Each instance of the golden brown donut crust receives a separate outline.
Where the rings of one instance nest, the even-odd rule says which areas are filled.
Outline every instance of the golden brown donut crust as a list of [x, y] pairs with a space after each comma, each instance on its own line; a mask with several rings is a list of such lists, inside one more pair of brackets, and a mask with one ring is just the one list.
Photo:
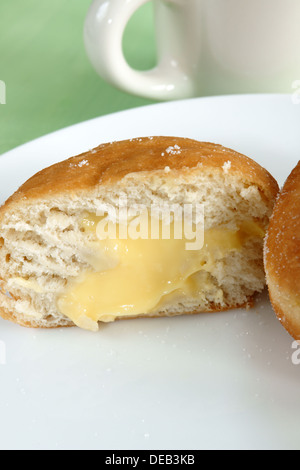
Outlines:
[[287, 179], [279, 195], [270, 221], [269, 228], [265, 242], [265, 253], [264, 257], [267, 282], [269, 288], [270, 298], [274, 309], [280, 321], [290, 334], [296, 339], [300, 339], [300, 292], [299, 288], [300, 274], [300, 161]]
[[[188, 138], [170, 137], [145, 137], [103, 144], [94, 149], [51, 166], [37, 173], [26, 182], [19, 189], [6, 203], [0, 210], [0, 220], [2, 211], [6, 210], [11, 204], [15, 204], [22, 200], [23, 205], [35, 199], [47, 198], [63, 193], [76, 193], [90, 189], [99, 185], [104, 186], [121, 180], [128, 174], [140, 172], [149, 172], [164, 170], [167, 166], [172, 170], [184, 171], [195, 167], [200, 164], [205, 168], [221, 168], [226, 162], [231, 161], [230, 173], [240, 176], [244, 182], [257, 185], [267, 198], [273, 199], [278, 191], [278, 185], [274, 178], [263, 168], [253, 160], [235, 151], [214, 143], [200, 142]], [[79, 165], [88, 162], [83, 166]]]

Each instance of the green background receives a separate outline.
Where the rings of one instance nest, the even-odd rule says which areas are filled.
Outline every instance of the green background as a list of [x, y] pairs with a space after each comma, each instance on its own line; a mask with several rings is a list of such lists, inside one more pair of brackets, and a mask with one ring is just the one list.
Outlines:
[[[92, 67], [85, 52], [83, 40], [83, 26], [87, 11], [93, 0], [0, 0], [0, 79], [6, 83], [6, 104], [0, 104], [0, 154], [26, 142], [61, 128], [99, 116], [152, 103], [153, 101], [122, 92], [108, 84], [98, 76]], [[124, 52], [129, 64], [138, 69], [147, 69], [153, 67], [156, 61], [152, 4], [151, 2], [138, 9], [128, 25], [124, 37]]]

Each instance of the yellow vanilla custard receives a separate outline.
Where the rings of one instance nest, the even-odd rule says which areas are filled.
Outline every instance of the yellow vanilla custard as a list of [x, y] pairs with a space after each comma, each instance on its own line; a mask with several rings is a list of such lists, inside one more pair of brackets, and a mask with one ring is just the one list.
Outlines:
[[[97, 331], [99, 321], [104, 322], [114, 321], [117, 317], [136, 316], [144, 314], [151, 314], [164, 299], [169, 299], [171, 295], [177, 292], [197, 297], [205, 287], [205, 283], [209, 282], [208, 276], [197, 276], [198, 272], [208, 273], [216, 261], [231, 252], [240, 250], [248, 236], [264, 236], [264, 231], [254, 221], [244, 222], [238, 230], [231, 230], [223, 228], [213, 229], [204, 232], [204, 241], [202, 249], [186, 250], [188, 240], [183, 236], [180, 240], [174, 237], [153, 239], [110, 238], [100, 239], [94, 244], [95, 259], [110, 259], [111, 263], [104, 262], [101, 269], [101, 263], [93, 270], [84, 272], [74, 280], [69, 282], [65, 291], [58, 299], [58, 308], [60, 312], [69, 318], [79, 327]], [[101, 218], [94, 215], [87, 215], [82, 222], [82, 230], [91, 233], [96, 231]], [[115, 227], [118, 235], [120, 227]], [[111, 222], [110, 229], [115, 225]]]

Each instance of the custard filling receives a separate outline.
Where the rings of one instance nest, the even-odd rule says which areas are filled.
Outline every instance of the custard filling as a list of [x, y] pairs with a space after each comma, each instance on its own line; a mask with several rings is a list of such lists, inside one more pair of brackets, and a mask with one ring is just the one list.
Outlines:
[[[133, 317], [147, 314], [151, 315], [164, 300], [169, 299], [179, 291], [182, 295], [201, 297], [209, 281], [208, 275], [216, 261], [223, 258], [233, 251], [240, 251], [247, 238], [255, 236], [263, 238], [264, 232], [256, 222], [246, 221], [236, 230], [221, 228], [204, 231], [204, 241], [202, 249], [192, 250], [186, 250], [187, 239], [183, 236], [180, 240], [173, 237], [166, 239], [120, 239], [98, 239], [95, 245], [95, 259], [100, 260], [93, 265], [96, 269], [84, 272], [75, 279], [69, 282], [66, 289], [58, 300], [58, 308], [60, 312], [70, 319], [78, 326], [85, 329], [96, 331], [98, 327], [98, 322], [112, 322], [118, 317]], [[101, 219], [89, 214], [82, 222], [83, 230], [89, 232], [96, 231], [97, 224]], [[201, 272], [206, 274], [198, 276]]]

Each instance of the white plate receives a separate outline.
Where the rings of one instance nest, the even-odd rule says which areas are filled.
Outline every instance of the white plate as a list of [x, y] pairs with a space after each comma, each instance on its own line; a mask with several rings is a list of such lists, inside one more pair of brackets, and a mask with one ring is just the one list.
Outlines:
[[[38, 330], [26, 329], [6, 321], [0, 320], [0, 449], [186, 449], [300, 449], [300, 409], [299, 405], [300, 365], [293, 364], [299, 355], [292, 347], [293, 341], [276, 319], [267, 298], [264, 294], [253, 311], [231, 311], [220, 314], [158, 319], [140, 319], [104, 325], [97, 334], [78, 329]], [[300, 158], [300, 105], [293, 104], [290, 95], [250, 95], [207, 98], [159, 104], [123, 112], [82, 123], [41, 138], [0, 156], [0, 173], [1, 203], [27, 178], [44, 167], [107, 141], [150, 135], [175, 135], [220, 143], [250, 156], [268, 169], [282, 183]]]

